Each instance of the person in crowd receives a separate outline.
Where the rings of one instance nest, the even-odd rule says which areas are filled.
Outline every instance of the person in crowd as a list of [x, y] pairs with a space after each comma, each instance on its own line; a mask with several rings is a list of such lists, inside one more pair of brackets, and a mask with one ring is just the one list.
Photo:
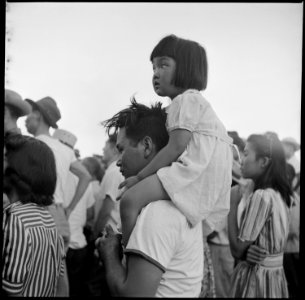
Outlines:
[[[299, 245], [300, 241], [300, 198], [298, 192], [293, 193], [291, 208], [290, 206], [290, 221], [289, 232], [288, 236], [287, 243], [284, 250], [284, 258], [283, 263], [286, 279], [287, 279], [289, 295], [290, 298], [295, 298], [300, 296], [300, 289], [299, 280], [301, 272], [299, 255], [300, 247]], [[291, 164], [287, 163], [287, 169], [289, 181], [292, 187], [295, 176], [295, 170]]]
[[[117, 165], [117, 161], [119, 157], [119, 153], [116, 147], [116, 134], [110, 135], [105, 144], [103, 151], [103, 160], [107, 167], [99, 189], [99, 194], [94, 206], [95, 214], [94, 218], [92, 240], [94, 241], [105, 228], [106, 224], [110, 224], [115, 231], [120, 227], [121, 221], [120, 216], [119, 201], [115, 200], [118, 198], [120, 192], [118, 188], [119, 185], [124, 179]], [[89, 294], [93, 296], [107, 296], [110, 294], [105, 278], [105, 271], [103, 266], [99, 265], [99, 261], [97, 257], [93, 256], [91, 262], [91, 272], [88, 281]]]
[[300, 185], [300, 162], [296, 156], [295, 153], [300, 149], [300, 145], [299, 144], [295, 139], [291, 137], [287, 137], [282, 140], [282, 144], [284, 148], [287, 163], [288, 163], [293, 166], [293, 167], [295, 171], [295, 177], [293, 180], [293, 190], [299, 193], [300, 195], [300, 189], [299, 191]]
[[[61, 115], [56, 102], [52, 97], [45, 97], [35, 102], [29, 99], [25, 100], [30, 103], [32, 109], [26, 120], [26, 125], [27, 131], [35, 137], [48, 145], [54, 153], [56, 165], [57, 176], [56, 187], [54, 195], [54, 202], [49, 208], [52, 215], [58, 228], [59, 232], [63, 237], [65, 244], [65, 249], [68, 250], [70, 235], [70, 230], [68, 220], [67, 220], [73, 210], [85, 192], [91, 180], [91, 176], [83, 165], [77, 160], [73, 151], [64, 145], [58, 140], [50, 135], [50, 127], [57, 129], [58, 127], [56, 123], [60, 120]], [[79, 180], [72, 200], [68, 206], [64, 209], [64, 204], [66, 201], [65, 191], [69, 188], [67, 185], [70, 174], [70, 171], [79, 178]], [[66, 287], [63, 291], [58, 291], [58, 296], [67, 296], [69, 293], [67, 275], [65, 271], [66, 281]]]
[[14, 91], [7, 89], [5, 89], [5, 94], [4, 117], [4, 137], [5, 137], [12, 134], [21, 134], [21, 130], [18, 128], [17, 123], [18, 119], [29, 114], [31, 110], [30, 106], [26, 101], [22, 100], [22, 98], [19, 94]]
[[[252, 192], [248, 195], [240, 218], [237, 217], [238, 204], [244, 196], [239, 185], [233, 186], [231, 192], [230, 211], [228, 217], [228, 230], [231, 253], [238, 261], [233, 273], [231, 286], [230, 297], [252, 298], [284, 298], [289, 296], [283, 266], [283, 254], [289, 232], [289, 208], [291, 204], [292, 191], [288, 181], [284, 151], [280, 141], [276, 138], [264, 135], [252, 134], [247, 140], [241, 167], [243, 177], [252, 179], [254, 184]], [[265, 258], [259, 262], [254, 258], [259, 248], [264, 252]]]
[[117, 165], [117, 161], [119, 157], [119, 153], [116, 147], [116, 134], [111, 134], [106, 142], [103, 151], [103, 159], [107, 166], [105, 174], [101, 183], [99, 200], [96, 202], [95, 209], [94, 239], [97, 238], [99, 233], [104, 229], [106, 224], [110, 224], [114, 230], [118, 229], [121, 223], [120, 214], [120, 201], [117, 201], [120, 192], [118, 187], [124, 178], [120, 172]]
[[28, 136], [23, 136], [18, 134], [5, 141], [7, 163], [4, 175], [3, 188], [12, 203], [3, 210], [3, 224], [2, 231], [3, 235], [2, 258], [2, 288], [8, 296], [35, 297], [54, 297], [58, 288], [62, 285], [64, 266], [63, 262], [65, 254], [64, 243], [55, 225], [54, 220], [47, 208], [52, 203], [56, 185], [56, 167], [54, 155], [48, 146], [43, 142]]
[[[208, 235], [207, 240], [213, 264], [213, 268], [215, 281], [215, 293], [217, 298], [225, 298], [229, 297], [229, 293], [231, 285], [231, 277], [233, 272], [234, 266], [234, 259], [231, 254], [228, 236], [227, 216], [223, 222], [219, 229], [214, 231]], [[243, 140], [239, 136], [238, 132], [234, 131], [228, 131], [228, 135], [233, 139], [233, 144], [237, 146], [237, 150], [234, 148], [232, 175], [232, 186], [239, 184], [242, 179], [242, 175], [240, 169], [240, 159], [243, 154], [245, 144]]]
[[205, 224], [213, 230], [229, 212], [229, 201], [232, 176], [231, 172], [233, 159], [232, 150], [232, 139], [228, 136], [225, 128], [208, 101], [203, 97], [200, 91], [205, 89], [207, 84], [207, 59], [205, 49], [196, 42], [180, 38], [174, 35], [169, 35], [162, 39], [153, 50], [150, 57], [153, 67], [153, 87], [157, 95], [170, 98], [172, 102], [167, 108], [167, 128], [169, 132], [169, 142], [143, 170], [131, 177], [126, 179], [120, 186], [126, 189], [122, 196], [121, 203], [121, 215], [123, 232], [123, 242], [126, 246], [130, 234], [141, 209], [150, 202], [160, 199], [171, 200], [186, 216], [191, 226], [195, 225], [204, 220]]
[[[159, 200], [151, 203], [143, 208], [137, 220], [136, 225], [124, 250], [124, 258], [122, 262], [121, 258], [122, 250], [120, 234], [115, 234], [111, 226], [106, 226], [106, 233], [104, 237], [97, 239], [96, 244], [100, 257], [105, 268], [107, 282], [112, 296], [135, 297], [139, 296], [148, 297], [199, 297], [203, 275], [203, 257], [202, 224], [199, 223], [193, 227], [189, 226], [188, 220], [171, 201]], [[125, 179], [135, 175], [147, 165], [168, 142], [169, 137], [166, 128], [166, 112], [161, 107], [161, 102], [149, 107], [132, 100], [130, 107], [121, 111], [105, 124], [108, 129], [114, 127], [118, 133], [116, 146], [120, 154], [117, 164]]]

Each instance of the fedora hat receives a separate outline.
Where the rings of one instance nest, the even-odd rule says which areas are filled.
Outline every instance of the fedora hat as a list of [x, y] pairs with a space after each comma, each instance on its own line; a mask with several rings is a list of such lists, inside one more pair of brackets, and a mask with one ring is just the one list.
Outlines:
[[58, 128], [57, 124], [57, 121], [61, 119], [61, 115], [56, 103], [54, 99], [50, 97], [45, 97], [35, 102], [33, 100], [29, 99], [25, 99], [25, 101], [29, 102], [33, 107], [39, 110], [42, 114], [44, 118], [50, 126], [54, 128]]
[[53, 134], [53, 137], [59, 140], [63, 143], [67, 145], [73, 149], [77, 141], [77, 137], [72, 133], [66, 130], [62, 129], [56, 129]]
[[290, 137], [286, 137], [288, 138], [284, 138], [282, 141], [282, 143], [289, 144], [293, 146], [295, 151], [298, 151], [300, 148], [300, 144], [298, 143], [297, 142], [294, 138]]
[[31, 112], [31, 106], [25, 101], [22, 98], [19, 94], [11, 90], [7, 89], [5, 89], [5, 104], [8, 105], [13, 106], [15, 109], [18, 115], [18, 117], [21, 117], [27, 115]]

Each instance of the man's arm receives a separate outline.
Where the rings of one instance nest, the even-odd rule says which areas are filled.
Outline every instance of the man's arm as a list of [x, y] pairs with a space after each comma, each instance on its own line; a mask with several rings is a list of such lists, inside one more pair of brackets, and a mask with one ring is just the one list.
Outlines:
[[127, 264], [127, 269], [122, 264], [120, 254], [120, 247], [121, 247], [119, 235], [115, 234], [110, 226], [106, 226], [106, 237], [98, 239], [96, 243], [100, 256], [105, 268], [107, 282], [112, 296], [135, 297], [154, 297], [162, 277], [163, 271], [158, 267], [141, 256], [136, 254], [130, 254], [126, 256]]
[[106, 195], [105, 200], [104, 198], [102, 206], [100, 209], [98, 213], [97, 219], [96, 219], [93, 231], [94, 237], [94, 239], [97, 238], [98, 234], [103, 230], [110, 216], [111, 212], [114, 208], [114, 203], [110, 197], [111, 196]]
[[91, 176], [87, 170], [82, 164], [80, 161], [74, 161], [70, 166], [70, 170], [73, 174], [77, 176], [79, 180], [76, 189], [75, 193], [72, 200], [66, 209], [66, 212], [68, 218], [69, 216], [81, 198], [84, 194], [91, 180]]

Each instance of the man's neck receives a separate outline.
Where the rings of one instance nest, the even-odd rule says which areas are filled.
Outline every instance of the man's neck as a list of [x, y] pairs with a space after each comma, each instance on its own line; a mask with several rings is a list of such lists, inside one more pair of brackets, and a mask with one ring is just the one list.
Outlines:
[[36, 137], [40, 135], [44, 135], [51, 136], [49, 131], [49, 127], [41, 126], [39, 127], [38, 128], [34, 135]]

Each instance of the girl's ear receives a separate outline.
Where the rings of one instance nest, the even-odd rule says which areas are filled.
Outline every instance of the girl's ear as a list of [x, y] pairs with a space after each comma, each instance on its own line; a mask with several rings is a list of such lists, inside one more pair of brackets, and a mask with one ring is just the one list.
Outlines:
[[260, 159], [262, 160], [261, 166], [262, 168], [266, 168], [270, 163], [271, 162], [271, 158], [270, 158], [266, 156]]

